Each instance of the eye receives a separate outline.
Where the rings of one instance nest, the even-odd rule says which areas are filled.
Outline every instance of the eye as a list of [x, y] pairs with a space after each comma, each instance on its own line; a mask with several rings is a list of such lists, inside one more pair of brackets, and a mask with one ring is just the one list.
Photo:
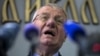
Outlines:
[[63, 20], [62, 17], [58, 17], [57, 16], [56, 21], [58, 24], [63, 24]]
[[61, 19], [57, 19], [57, 22], [62, 23], [63, 21]]
[[49, 17], [46, 15], [42, 15], [41, 14], [40, 19], [44, 21], [48, 19]]

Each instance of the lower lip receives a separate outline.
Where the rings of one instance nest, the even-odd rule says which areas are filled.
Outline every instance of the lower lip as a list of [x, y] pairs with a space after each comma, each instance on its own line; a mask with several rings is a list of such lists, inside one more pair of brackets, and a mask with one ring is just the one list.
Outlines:
[[43, 34], [47, 37], [55, 37], [49, 34]]
[[55, 37], [49, 34], [42, 34], [46, 37], [50, 37], [49, 38]]

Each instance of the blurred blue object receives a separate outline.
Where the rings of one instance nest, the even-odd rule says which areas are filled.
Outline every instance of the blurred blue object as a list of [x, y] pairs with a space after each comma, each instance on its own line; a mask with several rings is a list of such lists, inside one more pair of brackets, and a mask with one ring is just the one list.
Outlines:
[[[16, 38], [15, 37], [17, 34], [19, 30], [19, 28], [20, 28], [18, 23], [10, 22], [12, 23], [8, 23], [4, 24], [3, 28], [2, 29], [7, 32], [9, 32], [10, 35], [11, 33], [10, 38]], [[11, 37], [11, 36], [12, 36], [13, 37]]]
[[63, 26], [66, 33], [67, 35], [68, 33], [68, 35], [73, 41], [77, 42], [78, 40], [78, 36], [84, 36], [85, 38], [86, 34], [86, 33], [83, 27], [76, 22], [72, 20], [67, 20], [64, 24]]
[[24, 30], [24, 35], [27, 40], [32, 41], [33, 38], [38, 36], [39, 35], [39, 31], [37, 27], [33, 24], [31, 23], [29, 23], [25, 25]]
[[10, 22], [5, 24], [0, 28], [0, 40], [2, 40], [3, 41], [5, 46], [4, 47], [6, 51], [12, 46], [15, 40], [20, 27], [20, 25], [14, 22]]

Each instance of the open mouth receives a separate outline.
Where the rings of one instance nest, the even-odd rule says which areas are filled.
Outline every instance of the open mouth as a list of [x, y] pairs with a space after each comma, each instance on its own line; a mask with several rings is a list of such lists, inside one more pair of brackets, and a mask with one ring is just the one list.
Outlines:
[[45, 34], [49, 34], [47, 35], [55, 36], [55, 33], [52, 31], [48, 30], [43, 33]]

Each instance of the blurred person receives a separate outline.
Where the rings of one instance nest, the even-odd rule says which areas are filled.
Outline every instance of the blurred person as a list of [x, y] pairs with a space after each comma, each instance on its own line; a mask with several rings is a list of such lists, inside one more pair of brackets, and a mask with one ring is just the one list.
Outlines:
[[39, 43], [35, 50], [35, 54], [34, 52], [33, 54], [32, 49], [34, 51], [33, 49], [35, 48], [31, 48], [30, 52], [28, 56], [61, 56], [60, 52], [59, 51], [59, 50], [66, 39], [67, 34], [66, 36], [63, 26], [63, 23], [67, 20], [67, 16], [63, 9], [55, 4], [49, 4], [45, 5], [39, 9], [35, 12], [33, 17], [32, 20], [32, 24], [36, 25], [39, 29]]

